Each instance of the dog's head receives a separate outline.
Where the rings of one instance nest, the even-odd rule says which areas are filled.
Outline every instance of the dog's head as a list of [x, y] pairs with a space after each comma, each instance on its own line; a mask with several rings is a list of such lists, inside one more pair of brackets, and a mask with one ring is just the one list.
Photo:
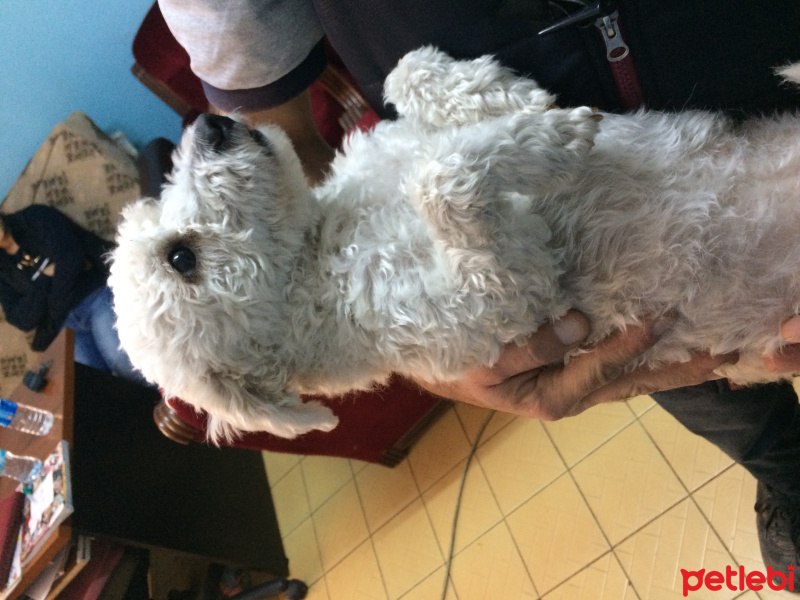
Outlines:
[[250, 130], [243, 124], [225, 117], [203, 114], [185, 133], [174, 159], [174, 169], [159, 201], [146, 198], [124, 209], [112, 262], [109, 284], [113, 292], [120, 340], [135, 366], [169, 396], [177, 396], [209, 413], [209, 437], [231, 437], [236, 430], [267, 431], [288, 438], [313, 429], [331, 430], [337, 421], [328, 408], [314, 403], [302, 403], [297, 395], [289, 392], [293, 366], [288, 294], [292, 274], [307, 247], [306, 236], [315, 223], [315, 206], [288, 138], [276, 127]]

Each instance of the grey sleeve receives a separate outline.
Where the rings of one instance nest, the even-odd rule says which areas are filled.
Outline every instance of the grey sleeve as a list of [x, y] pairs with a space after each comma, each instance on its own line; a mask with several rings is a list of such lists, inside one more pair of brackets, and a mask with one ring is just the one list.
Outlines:
[[222, 92], [262, 88], [287, 77], [307, 59], [323, 37], [323, 31], [318, 20], [311, 0], [159, 0], [160, 9], [172, 33], [189, 54], [193, 72], [210, 88]]

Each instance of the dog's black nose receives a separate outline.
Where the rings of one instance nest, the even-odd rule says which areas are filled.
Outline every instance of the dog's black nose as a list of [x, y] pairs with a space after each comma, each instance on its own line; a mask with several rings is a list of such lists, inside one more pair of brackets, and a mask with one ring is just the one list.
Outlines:
[[170, 250], [168, 257], [168, 261], [171, 266], [182, 275], [186, 276], [190, 276], [194, 274], [196, 267], [196, 257], [193, 251], [185, 246], [176, 246]]
[[226, 147], [226, 143], [230, 138], [230, 134], [236, 124], [234, 120], [224, 116], [207, 113], [201, 115], [197, 118], [196, 131], [197, 138], [203, 143], [217, 152], [224, 150]]

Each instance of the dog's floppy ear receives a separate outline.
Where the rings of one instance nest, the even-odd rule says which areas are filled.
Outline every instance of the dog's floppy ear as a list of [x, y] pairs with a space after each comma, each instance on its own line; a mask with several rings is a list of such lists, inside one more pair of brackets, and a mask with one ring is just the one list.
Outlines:
[[338, 419], [329, 408], [318, 402], [302, 402], [298, 395], [286, 390], [267, 390], [260, 386], [248, 385], [228, 377], [215, 375], [210, 377], [211, 386], [217, 397], [212, 404], [223, 409], [217, 410], [205, 403], [203, 407], [209, 414], [207, 433], [211, 441], [218, 442], [222, 439], [232, 440], [239, 431], [265, 431], [282, 438], [292, 438], [313, 430], [330, 431], [338, 425]]

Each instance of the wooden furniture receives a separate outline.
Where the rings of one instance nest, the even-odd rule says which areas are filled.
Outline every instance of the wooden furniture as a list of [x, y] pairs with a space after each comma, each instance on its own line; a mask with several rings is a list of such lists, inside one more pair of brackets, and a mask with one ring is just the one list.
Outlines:
[[[21, 386], [12, 394], [11, 399], [50, 410], [57, 416], [51, 433], [41, 438], [7, 430], [0, 431], [0, 446], [15, 452], [46, 458], [61, 438], [69, 443], [74, 513], [23, 570], [23, 579], [14, 591], [21, 593], [40, 571], [76, 533], [145, 548], [164, 548], [203, 557], [212, 561], [281, 576], [288, 574], [288, 564], [282, 544], [261, 455], [236, 448], [216, 448], [202, 444], [177, 445], [159, 433], [152, 420], [153, 408], [160, 400], [159, 393], [73, 362], [72, 332], [65, 329], [43, 355], [43, 360], [53, 359], [46, 386], [39, 395]], [[0, 477], [0, 497], [16, 488], [14, 482]]]

